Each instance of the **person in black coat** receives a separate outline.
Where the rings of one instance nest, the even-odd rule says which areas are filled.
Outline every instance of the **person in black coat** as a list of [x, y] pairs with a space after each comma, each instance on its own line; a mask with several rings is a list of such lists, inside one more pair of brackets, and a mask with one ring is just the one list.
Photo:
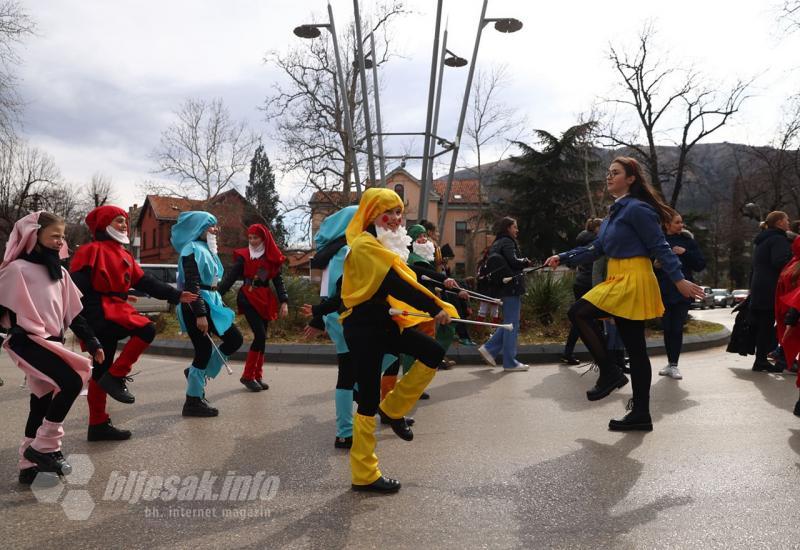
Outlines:
[[519, 231], [516, 220], [508, 216], [499, 221], [495, 240], [490, 248], [489, 265], [493, 271], [498, 270], [493, 264], [500, 264], [498, 273], [500, 281], [511, 278], [508, 282], [499, 284], [494, 295], [503, 299], [503, 322], [513, 324], [513, 330], [497, 329], [490, 339], [477, 350], [489, 365], [496, 366], [495, 356], [503, 354], [503, 372], [527, 371], [528, 366], [516, 360], [517, 346], [521, 307], [521, 298], [525, 293], [525, 276], [522, 270], [532, 264], [528, 258], [521, 257], [520, 250], [516, 240]]
[[750, 323], [755, 334], [756, 346], [756, 355], [752, 370], [757, 371], [771, 371], [775, 369], [767, 360], [767, 354], [778, 345], [775, 331], [774, 304], [776, 287], [781, 270], [792, 257], [791, 246], [786, 233], [789, 228], [789, 219], [786, 213], [781, 211], [774, 211], [769, 213], [762, 225], [763, 231], [755, 238], [750, 287]]
[[[592, 270], [593, 262], [584, 263], [576, 266], [574, 279], [572, 289], [576, 301], [592, 288]], [[591, 218], [587, 220], [584, 230], [580, 232], [576, 238], [576, 246], [586, 246], [596, 239], [600, 227], [602, 223], [602, 219], [598, 218]], [[579, 336], [577, 328], [573, 325], [570, 329], [565, 345], [563, 354], [559, 357], [561, 362], [568, 365], [576, 365], [581, 362], [573, 356], [574, 348]]]
[[[662, 319], [662, 325], [664, 336], [664, 343], [668, 359], [668, 365], [659, 371], [659, 375], [682, 380], [682, 375], [678, 368], [678, 364], [683, 340], [683, 327], [688, 316], [689, 307], [694, 299], [685, 297], [680, 293], [656, 260], [654, 264], [654, 271], [657, 277], [665, 310]], [[682, 216], [676, 211], [670, 222], [664, 225], [665, 238], [667, 242], [680, 261], [681, 269], [685, 279], [693, 281], [693, 272], [705, 270], [706, 261], [691, 232], [685, 231]]]

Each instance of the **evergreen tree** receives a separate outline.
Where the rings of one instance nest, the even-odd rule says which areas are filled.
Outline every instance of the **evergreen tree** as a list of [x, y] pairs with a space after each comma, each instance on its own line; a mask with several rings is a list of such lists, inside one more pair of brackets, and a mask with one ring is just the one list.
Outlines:
[[283, 218], [279, 210], [279, 197], [275, 187], [275, 177], [262, 143], [258, 145], [252, 159], [248, 183], [245, 193], [246, 199], [254, 206], [264, 219], [274, 238], [279, 247], [283, 248], [286, 246], [287, 232], [284, 225]]
[[[534, 131], [540, 142], [539, 150], [520, 142], [513, 142], [523, 151], [520, 156], [511, 157], [513, 168], [498, 177], [497, 185], [506, 191], [506, 198], [497, 205], [496, 211], [499, 216], [511, 216], [517, 220], [520, 231], [519, 240], [523, 253], [532, 258], [543, 259], [554, 253], [572, 248], [577, 234], [582, 228], [589, 214], [589, 208], [584, 180], [585, 160], [584, 141], [594, 125], [590, 122], [571, 127], [559, 138], [543, 130]], [[594, 169], [596, 161], [590, 160], [590, 170]]]

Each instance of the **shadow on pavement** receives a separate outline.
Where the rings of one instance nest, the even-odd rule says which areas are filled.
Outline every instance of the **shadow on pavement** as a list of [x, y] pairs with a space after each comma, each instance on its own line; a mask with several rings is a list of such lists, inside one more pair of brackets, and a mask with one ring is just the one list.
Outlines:
[[761, 393], [768, 403], [781, 410], [792, 410], [797, 398], [797, 389], [793, 382], [796, 376], [795, 374], [784, 374], [760, 372], [753, 371], [749, 369], [737, 368], [728, 368], [738, 379], [752, 382]]

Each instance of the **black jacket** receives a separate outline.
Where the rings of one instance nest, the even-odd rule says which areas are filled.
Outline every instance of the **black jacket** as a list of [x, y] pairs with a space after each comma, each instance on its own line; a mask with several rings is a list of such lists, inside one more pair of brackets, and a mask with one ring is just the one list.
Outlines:
[[513, 296], [521, 296], [525, 294], [525, 277], [522, 270], [530, 265], [529, 259], [520, 256], [520, 250], [516, 241], [510, 235], [500, 235], [493, 243], [490, 249], [489, 256], [502, 256], [511, 272], [513, 276], [512, 281], [506, 284], [502, 284], [496, 287], [494, 295], [498, 297]]
[[750, 308], [754, 310], [769, 311], [774, 310], [774, 302], [777, 283], [781, 270], [792, 257], [791, 246], [785, 231], [775, 228], [763, 230], [754, 240], [755, 247], [753, 255], [753, 261], [750, 286], [751, 296]]
[[[576, 266], [575, 275], [573, 286], [576, 287], [584, 288], [588, 291], [592, 286], [592, 268], [593, 262], [589, 262], [584, 264], [579, 264]], [[576, 246], [587, 246], [597, 238], [597, 234], [591, 231], [583, 230], [578, 235], [576, 239]]]
[[[705, 269], [706, 261], [698, 245], [689, 231], [685, 230], [678, 234], [672, 235], [665, 235], [666, 240], [670, 247], [680, 246], [686, 250], [683, 254], [677, 256], [681, 264], [681, 270], [685, 279], [694, 282], [693, 272]], [[664, 305], [691, 303], [693, 299], [684, 297], [678, 290], [674, 283], [660, 267], [654, 267], [654, 271], [657, 277]]]

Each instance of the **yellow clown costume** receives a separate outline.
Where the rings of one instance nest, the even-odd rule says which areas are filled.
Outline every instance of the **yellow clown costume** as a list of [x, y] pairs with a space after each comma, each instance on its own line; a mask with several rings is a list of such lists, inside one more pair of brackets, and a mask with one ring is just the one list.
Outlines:
[[[413, 435], [405, 424], [404, 416], [415, 404], [434, 376], [445, 351], [431, 337], [409, 328], [427, 321], [442, 310], [455, 319], [459, 316], [451, 304], [442, 301], [417, 281], [415, 274], [398, 254], [383, 246], [376, 237], [373, 221], [387, 211], [403, 208], [403, 202], [394, 191], [383, 188], [370, 188], [363, 193], [357, 212], [346, 229], [346, 238], [351, 249], [344, 263], [341, 296], [346, 311], [341, 315], [346, 340], [356, 366], [359, 389], [359, 407], [354, 419], [353, 440], [350, 456], [353, 489], [389, 493], [399, 489], [400, 483], [382, 477], [375, 452], [375, 413], [380, 412], [391, 420], [392, 427], [400, 437], [409, 441]], [[409, 371], [389, 394], [380, 402], [380, 373], [383, 354], [397, 351], [410, 354], [418, 358]], [[429, 317], [389, 316], [389, 307]]]

